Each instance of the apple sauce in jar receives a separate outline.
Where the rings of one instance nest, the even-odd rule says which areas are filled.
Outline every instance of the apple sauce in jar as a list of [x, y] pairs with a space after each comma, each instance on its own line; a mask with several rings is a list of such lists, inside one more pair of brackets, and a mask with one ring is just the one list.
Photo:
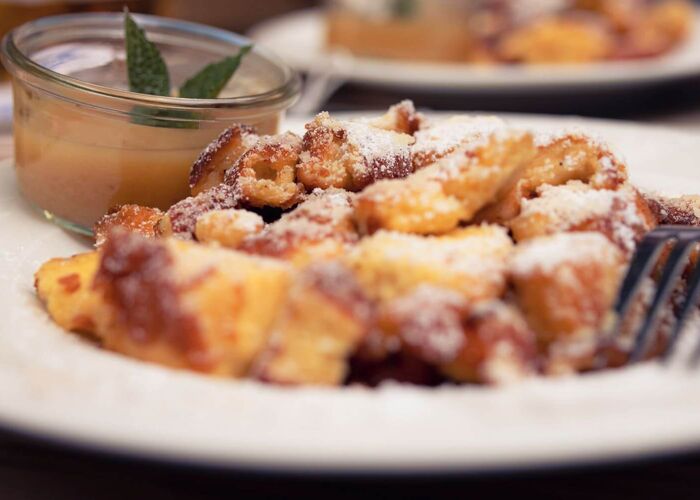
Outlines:
[[[24, 196], [50, 218], [72, 229], [87, 233], [98, 219], [116, 205], [131, 203], [165, 209], [189, 194], [188, 175], [190, 166], [204, 147], [226, 127], [235, 122], [253, 125], [262, 133], [275, 133], [285, 111], [297, 98], [299, 87], [297, 75], [271, 57], [255, 49], [246, 58], [218, 99], [188, 99], [137, 94], [127, 91], [125, 59], [121, 37], [121, 14], [81, 14], [43, 19], [17, 28], [3, 42], [3, 60], [13, 76], [15, 161], [18, 184]], [[182, 81], [208, 63], [235, 52], [249, 41], [230, 33], [189, 23], [141, 15], [138, 22], [147, 29], [149, 38], [158, 45], [170, 69], [173, 81]]]

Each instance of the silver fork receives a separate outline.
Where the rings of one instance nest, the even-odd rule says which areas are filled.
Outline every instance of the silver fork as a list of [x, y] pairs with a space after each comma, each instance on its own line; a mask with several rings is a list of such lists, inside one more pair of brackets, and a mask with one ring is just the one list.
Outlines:
[[[604, 345], [610, 345], [620, 334], [623, 322], [644, 282], [654, 269], [664, 248], [668, 245], [672, 245], [668, 258], [664, 265], [651, 303], [644, 317], [642, 325], [635, 335], [628, 362], [635, 363], [645, 358], [652, 344], [652, 333], [657, 325], [663, 308], [667, 305], [670, 296], [688, 263], [689, 256], [695, 244], [700, 242], [700, 228], [685, 226], [670, 226], [660, 226], [647, 234], [638, 246], [620, 289], [614, 309], [616, 317], [613, 327], [605, 338]], [[688, 280], [685, 299], [678, 312], [677, 318], [668, 339], [662, 358], [666, 363], [670, 360], [693, 309], [697, 307], [700, 296], [700, 265], [697, 265]], [[700, 361], [700, 344], [693, 352], [690, 358], [691, 365], [696, 366]], [[607, 362], [607, 357], [599, 358], [599, 364]]]

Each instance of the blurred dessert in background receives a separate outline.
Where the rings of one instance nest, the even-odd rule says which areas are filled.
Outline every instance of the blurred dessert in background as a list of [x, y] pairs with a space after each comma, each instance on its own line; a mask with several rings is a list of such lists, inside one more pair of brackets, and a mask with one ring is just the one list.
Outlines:
[[348, 50], [353, 54], [372, 57], [454, 62], [553, 63], [570, 63], [652, 57], [666, 53], [681, 44], [690, 33], [694, 14], [692, 3], [687, 0], [542, 0], [534, 1], [512, 0], [330, 0], [327, 16], [327, 45], [331, 48]]

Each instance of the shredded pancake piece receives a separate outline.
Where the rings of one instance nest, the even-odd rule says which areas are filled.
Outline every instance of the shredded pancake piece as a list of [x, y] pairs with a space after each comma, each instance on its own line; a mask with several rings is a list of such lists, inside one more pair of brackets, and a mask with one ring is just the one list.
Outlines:
[[303, 186], [296, 182], [296, 175], [295, 171], [301, 149], [301, 139], [295, 134], [289, 132], [273, 136], [262, 136], [255, 145], [248, 149], [225, 174], [224, 182], [230, 185], [234, 185], [240, 188], [243, 203], [255, 207], [273, 207], [288, 208], [296, 204], [301, 200], [303, 193]]
[[114, 227], [122, 227], [130, 231], [149, 237], [155, 237], [157, 233], [157, 228], [160, 221], [164, 215], [159, 209], [146, 207], [138, 205], [128, 204], [119, 207], [103, 216], [95, 225], [93, 229], [95, 237], [95, 246], [99, 248], [106, 240], [107, 236]]
[[202, 152], [194, 163], [190, 171], [189, 184], [193, 196], [212, 188], [223, 182], [225, 173], [248, 149], [254, 146], [258, 139], [254, 128], [246, 125], [235, 124], [225, 130]]
[[266, 342], [268, 331], [282, 302], [289, 278], [288, 268], [275, 261], [262, 259], [226, 250], [173, 239], [149, 239], [123, 231], [114, 231], [103, 246], [99, 267], [94, 279], [95, 290], [102, 296], [103, 306], [98, 312], [96, 333], [107, 348], [138, 358], [174, 367], [192, 369], [212, 374], [237, 377], [246, 375], [253, 361]]
[[411, 136], [375, 127], [366, 123], [335, 120], [326, 112], [320, 114], [310, 123], [306, 125], [307, 131], [303, 139], [303, 148], [297, 168], [297, 176], [307, 189], [335, 187], [357, 192], [377, 180], [405, 177], [412, 172], [410, 145], [415, 141]]
[[512, 242], [504, 228], [484, 225], [465, 228], [445, 236], [427, 237], [384, 231], [362, 240], [346, 257], [367, 294], [374, 300], [385, 301], [404, 295], [422, 284], [431, 284], [453, 290], [472, 300], [488, 299], [501, 296], [505, 289], [505, 277], [506, 263], [513, 247]]
[[206, 213], [198, 218], [196, 222], [195, 237], [199, 243], [215, 243], [228, 248], [234, 249], [238, 247], [245, 238], [258, 233], [262, 231], [265, 225], [264, 221], [260, 215], [246, 210], [238, 209], [228, 209], [224, 210], [214, 210]]
[[558, 232], [579, 231], [598, 231], [606, 236], [628, 255], [634, 252], [637, 244], [645, 234], [656, 226], [654, 217], [646, 202], [633, 186], [625, 185], [617, 190], [596, 189], [579, 181], [573, 181], [561, 186], [543, 185], [538, 190], [539, 197], [523, 201], [520, 215], [511, 221], [509, 225], [517, 242]]
[[627, 174], [625, 165], [605, 144], [585, 134], [564, 132], [555, 134], [539, 133], [534, 135], [537, 154], [523, 169], [520, 176], [506, 192], [493, 203], [482, 210], [477, 216], [477, 220], [489, 222], [504, 223], [517, 216], [520, 212], [522, 200], [536, 197], [538, 187], [545, 185], [561, 185], [573, 180], [579, 180], [597, 189], [607, 189], [614, 190], [626, 182]]
[[564, 233], [533, 239], [517, 245], [509, 265], [509, 274], [514, 286], [517, 304], [524, 314], [532, 330], [536, 332], [540, 343], [546, 347], [556, 344], [577, 347], [579, 355], [570, 361], [575, 370], [577, 363], [589, 363], [602, 332], [606, 330], [612, 320], [612, 308], [624, 271], [624, 254], [602, 234], [591, 232], [574, 233]]
[[284, 304], [272, 329], [268, 343], [259, 360], [255, 375], [262, 380], [282, 384], [305, 384], [340, 385], [346, 377], [349, 369], [348, 361], [364, 338], [370, 326], [372, 307], [350, 270], [338, 262], [321, 262], [303, 269], [295, 277]]
[[174, 236], [178, 238], [188, 240], [194, 238], [197, 220], [209, 211], [235, 208], [239, 206], [242, 195], [239, 187], [226, 184], [220, 184], [214, 187], [202, 192], [195, 196], [186, 198], [172, 206], [161, 220], [158, 227], [158, 234], [165, 236]]
[[420, 234], [443, 234], [456, 228], [460, 222], [469, 222], [480, 209], [498, 199], [503, 191], [508, 190], [521, 171], [532, 159], [534, 152], [531, 134], [510, 131], [496, 133], [468, 146], [463, 146], [446, 157], [404, 179], [379, 182], [367, 188], [358, 196], [356, 217], [361, 232], [368, 234], [383, 229]]
[[290, 260], [298, 264], [303, 264], [318, 259], [325, 259], [338, 256], [345, 252], [347, 248], [357, 242], [359, 238], [353, 222], [354, 204], [354, 195], [343, 190], [331, 189], [324, 191], [319, 189], [311, 193], [308, 199], [293, 210], [285, 214], [278, 220], [266, 226], [263, 231], [243, 239], [239, 248], [243, 252]]
[[416, 111], [413, 101], [405, 100], [390, 107], [388, 111], [380, 117], [367, 120], [360, 120], [375, 127], [386, 130], [404, 134], [413, 135], [419, 130], [425, 121], [425, 117]]
[[383, 315], [383, 325], [393, 335], [399, 338], [401, 345], [419, 359], [436, 366], [440, 371], [454, 380], [465, 382], [490, 383], [504, 383], [519, 380], [535, 372], [535, 361], [537, 352], [534, 335], [518, 311], [500, 301], [487, 301], [474, 304], [467, 300], [460, 294], [446, 289], [423, 285], [408, 295], [390, 302]]
[[506, 123], [498, 117], [492, 116], [453, 116], [453, 117], [437, 120], [429, 121], [415, 133], [416, 141], [412, 148], [413, 156], [413, 165], [416, 170], [427, 166], [452, 153], [459, 148], [483, 145], [494, 132], [507, 130]]
[[662, 225], [686, 225], [700, 227], [700, 196], [694, 195], [689, 195], [677, 197], [667, 197], [651, 194], [644, 194], [644, 198], [648, 204], [658, 223]]

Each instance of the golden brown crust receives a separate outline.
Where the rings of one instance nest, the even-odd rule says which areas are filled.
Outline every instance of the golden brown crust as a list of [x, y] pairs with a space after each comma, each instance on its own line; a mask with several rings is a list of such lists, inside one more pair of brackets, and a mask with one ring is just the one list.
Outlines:
[[481, 208], [493, 202], [501, 196], [501, 192], [510, 185], [534, 154], [532, 138], [529, 134], [510, 132], [506, 133], [495, 133], [468, 147], [456, 151], [431, 166], [422, 169], [405, 179], [380, 182], [367, 188], [358, 196], [356, 216], [358, 226], [363, 233], [371, 233], [379, 229], [385, 229], [420, 234], [442, 234], [456, 228], [459, 223], [470, 221]]
[[226, 184], [220, 184], [214, 187], [202, 192], [195, 196], [187, 198], [170, 207], [157, 226], [157, 234], [161, 236], [173, 236], [180, 239], [189, 240], [194, 238], [197, 220], [203, 215], [211, 211], [238, 208], [242, 195], [239, 187]]
[[212, 188], [223, 182], [225, 173], [257, 140], [257, 136], [253, 127], [240, 124], [235, 124], [222, 132], [199, 156], [190, 170], [189, 185], [193, 196]]
[[517, 305], [523, 312], [530, 327], [536, 332], [539, 342], [546, 349], [578, 351], [570, 357], [573, 364], [575, 358], [587, 359], [600, 339], [601, 332], [606, 330], [613, 318], [611, 310], [624, 270], [624, 254], [600, 233], [560, 233], [555, 235], [533, 239], [517, 246], [509, 266], [509, 272], [514, 288]]
[[288, 260], [298, 265], [302, 265], [320, 259], [324, 260], [341, 255], [359, 239], [353, 220], [354, 195], [343, 190], [332, 189], [325, 191], [318, 190], [312, 193], [307, 200], [288, 213], [283, 215], [279, 220], [268, 225], [260, 232], [243, 239], [239, 248], [242, 252]]
[[542, 236], [571, 231], [595, 231], [603, 234], [626, 254], [631, 255], [644, 235], [656, 226], [656, 220], [647, 203], [635, 188], [626, 185], [615, 191], [603, 189], [598, 190], [578, 181], [573, 181], [561, 186], [542, 186], [538, 191], [539, 197], [523, 201], [520, 215], [508, 223], [517, 242]]
[[107, 348], [144, 360], [179, 368], [185, 368], [213, 374], [237, 377], [244, 376], [266, 341], [269, 328], [281, 303], [288, 282], [288, 271], [280, 264], [235, 253], [175, 240], [146, 239], [123, 231], [112, 232], [103, 249], [100, 264], [94, 279], [95, 290], [102, 296], [104, 306], [97, 311], [97, 332]]
[[243, 203], [255, 207], [270, 207], [289, 208], [301, 201], [303, 194], [303, 186], [296, 182], [296, 168], [301, 150], [301, 139], [293, 133], [290, 132], [274, 136], [262, 136], [257, 143], [245, 152], [226, 173], [224, 180], [225, 184], [234, 185], [240, 188]]
[[362, 240], [347, 256], [348, 263], [353, 269], [366, 292], [372, 299], [382, 302], [404, 295], [422, 284], [429, 284], [457, 291], [472, 300], [481, 300], [499, 297], [505, 291], [505, 275], [506, 261], [512, 250], [512, 242], [503, 228], [485, 225], [468, 227], [448, 235], [439, 237], [427, 237], [383, 231]]
[[95, 246], [100, 247], [105, 241], [109, 233], [116, 227], [122, 227], [130, 231], [149, 237], [155, 237], [157, 234], [157, 227], [164, 214], [158, 209], [129, 204], [121, 206], [102, 217], [95, 225], [93, 229], [95, 237]]
[[52, 319], [64, 329], [92, 335], [96, 335], [96, 313], [101, 297], [92, 290], [92, 280], [99, 264], [99, 254], [94, 251], [65, 258], [52, 259], [43, 264], [35, 274], [35, 286], [38, 296], [44, 303]]
[[227, 209], [223, 210], [214, 210], [206, 213], [198, 218], [196, 222], [195, 233], [196, 240], [201, 243], [216, 244], [233, 249], [238, 248], [244, 239], [262, 231], [265, 225], [264, 220], [259, 215], [252, 212], [240, 209]]
[[561, 185], [573, 180], [578, 180], [588, 184], [597, 189], [609, 189], [614, 190], [625, 183], [627, 179], [626, 167], [606, 145], [584, 134], [563, 132], [559, 134], [535, 134], [537, 153], [531, 161], [522, 169], [520, 177], [493, 203], [485, 207], [475, 218], [480, 221], [504, 223], [519, 215], [522, 201], [536, 196], [538, 187], [545, 185]]
[[398, 338], [402, 346], [419, 359], [435, 366], [450, 379], [462, 382], [491, 383], [502, 383], [515, 381], [535, 372], [537, 352], [534, 335], [518, 311], [499, 301], [491, 301], [472, 304], [460, 295], [448, 290], [424, 285], [406, 296], [390, 302], [384, 311], [383, 324], [390, 334]]
[[335, 120], [326, 113], [321, 113], [310, 123], [306, 125], [307, 131], [303, 139], [303, 145], [297, 170], [297, 177], [309, 191], [315, 188], [327, 189], [333, 187], [353, 191], [357, 191], [378, 180], [404, 177], [412, 172], [410, 145], [414, 142], [411, 136], [378, 128], [366, 123]]
[[371, 305], [349, 270], [338, 262], [326, 262], [312, 265], [302, 270], [294, 280], [271, 334], [269, 342], [261, 355], [255, 372], [260, 379], [269, 382], [287, 385], [292, 384], [340, 385], [348, 374], [348, 357], [355, 351], [370, 327]]

